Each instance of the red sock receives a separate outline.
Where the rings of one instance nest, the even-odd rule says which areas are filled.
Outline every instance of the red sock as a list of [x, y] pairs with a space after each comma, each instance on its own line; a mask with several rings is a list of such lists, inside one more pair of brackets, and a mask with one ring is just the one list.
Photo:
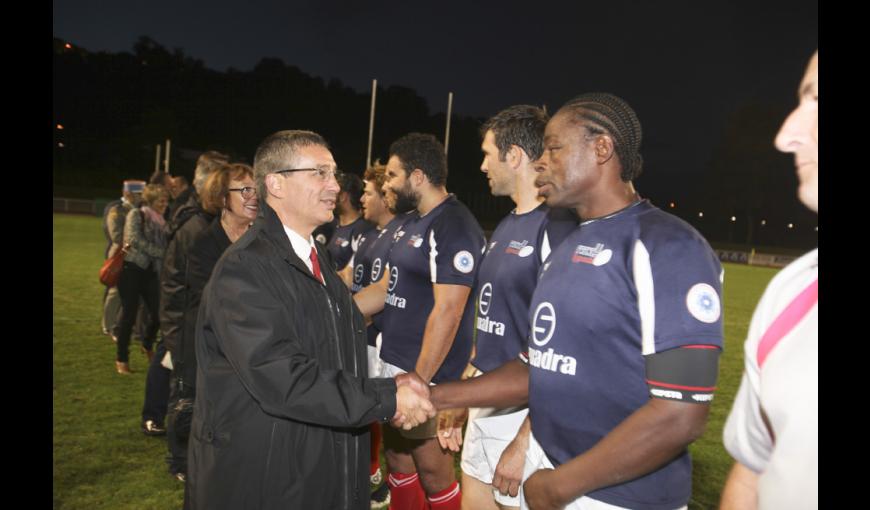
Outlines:
[[461, 506], [461, 490], [458, 482], [454, 482], [452, 485], [442, 491], [428, 496], [429, 506], [431, 510], [460, 510]]
[[426, 501], [426, 497], [420, 484], [419, 477], [417, 473], [406, 474], [393, 472], [388, 475], [388, 483], [391, 498], [389, 510], [428, 510], [428, 506]]
[[379, 453], [382, 433], [380, 423], [375, 422], [370, 425], [371, 437], [371, 445], [370, 468], [370, 476], [372, 476], [376, 473], [380, 466]]

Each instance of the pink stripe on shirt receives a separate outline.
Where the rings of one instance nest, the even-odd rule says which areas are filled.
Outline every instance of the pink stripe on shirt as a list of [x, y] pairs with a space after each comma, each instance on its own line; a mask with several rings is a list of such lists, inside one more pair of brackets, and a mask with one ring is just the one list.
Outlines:
[[761, 368], [769, 354], [782, 338], [792, 330], [795, 326], [816, 304], [818, 300], [818, 279], [816, 279], [795, 298], [778, 316], [763, 335], [757, 350], [757, 361], [760, 369]]

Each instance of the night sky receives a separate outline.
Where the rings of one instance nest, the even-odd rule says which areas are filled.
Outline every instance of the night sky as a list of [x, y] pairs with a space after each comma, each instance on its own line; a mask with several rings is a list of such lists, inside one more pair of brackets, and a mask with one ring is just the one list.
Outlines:
[[635, 108], [644, 128], [643, 152], [647, 169], [661, 176], [688, 176], [688, 180], [674, 180], [676, 186], [691, 186], [691, 179], [710, 164], [712, 148], [721, 141], [729, 114], [749, 103], [763, 104], [782, 119], [796, 103], [796, 89], [809, 56], [818, 47], [818, 4], [816, 0], [715, 2], [707, 1], [508, 2], [441, 1], [435, 2], [318, 0], [229, 2], [225, 0], [198, 1], [53, 1], [53, 35], [91, 51], [130, 52], [138, 36], [147, 35], [166, 48], [178, 48], [216, 70], [251, 70], [262, 57], [277, 57], [309, 74], [337, 79], [361, 92], [370, 91], [373, 77], [382, 86], [399, 85], [412, 88], [429, 101], [431, 112], [446, 111], [448, 91], [454, 92], [454, 114], [486, 117], [509, 105], [523, 103], [546, 105], [551, 113], [572, 97], [582, 92], [603, 91], [622, 96]]

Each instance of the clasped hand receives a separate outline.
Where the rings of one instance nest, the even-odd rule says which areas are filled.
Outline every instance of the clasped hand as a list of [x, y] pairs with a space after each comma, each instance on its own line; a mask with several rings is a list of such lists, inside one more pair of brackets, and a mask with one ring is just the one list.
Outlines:
[[435, 416], [436, 412], [434, 407], [429, 400], [430, 393], [428, 385], [415, 373], [405, 373], [394, 377], [397, 385], [396, 402], [396, 413], [390, 422], [394, 427], [409, 430]]

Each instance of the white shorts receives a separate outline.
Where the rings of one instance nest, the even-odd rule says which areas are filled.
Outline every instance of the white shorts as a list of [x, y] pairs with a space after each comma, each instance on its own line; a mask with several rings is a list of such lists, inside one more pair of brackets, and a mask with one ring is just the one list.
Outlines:
[[[467, 425], [462, 447], [461, 460], [461, 469], [465, 474], [491, 486], [495, 470], [504, 450], [515, 437], [528, 412], [526, 407], [515, 407], [503, 409], [488, 407], [486, 408], [470, 408]], [[497, 489], [493, 489], [494, 500], [501, 505], [519, 507], [519, 498], [501, 494]], [[476, 369], [472, 377], [477, 377], [483, 373]]]
[[[530, 434], [529, 442], [523, 476], [523, 483], [536, 471], [540, 469], [554, 469], [553, 465], [545, 454], [541, 447], [532, 434]], [[583, 496], [566, 505], [563, 510], [628, 510], [624, 507], [616, 506], [584, 496]], [[525, 500], [521, 486], [519, 493], [521, 499], [520, 506], [521, 510], [528, 510], [528, 506]], [[686, 510], [688, 506], [684, 506], [676, 510]]]
[[368, 376], [371, 378], [379, 378], [383, 372], [383, 363], [379, 356], [381, 347], [382, 336], [380, 332], [376, 338], [376, 346], [374, 347], [367, 345]]

